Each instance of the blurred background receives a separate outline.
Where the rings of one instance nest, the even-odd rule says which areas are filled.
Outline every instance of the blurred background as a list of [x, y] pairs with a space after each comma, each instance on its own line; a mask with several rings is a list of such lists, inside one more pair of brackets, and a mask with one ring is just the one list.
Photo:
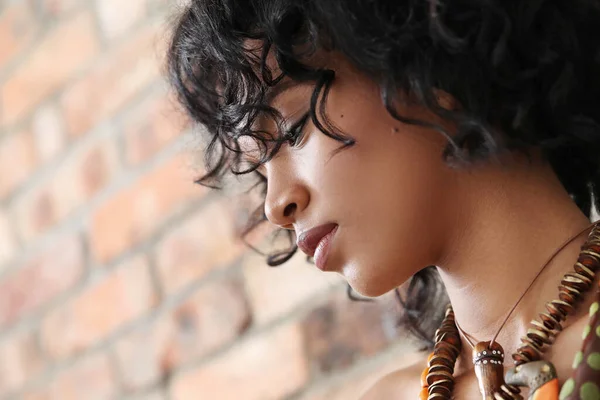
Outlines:
[[[344, 282], [336, 274], [321, 272], [299, 255], [283, 266], [270, 269], [262, 258], [236, 239], [247, 213], [242, 202], [191, 183], [200, 173], [198, 134], [178, 111], [162, 75], [163, 55], [170, 18], [176, 11], [175, 2], [167, 0], [0, 0], [0, 399], [137, 399], [142, 400], [227, 399], [354, 400], [379, 377], [416, 360], [415, 344], [395, 327], [399, 308], [389, 295], [370, 303], [349, 301]], [[260, 243], [264, 235], [258, 232], [250, 240]]]

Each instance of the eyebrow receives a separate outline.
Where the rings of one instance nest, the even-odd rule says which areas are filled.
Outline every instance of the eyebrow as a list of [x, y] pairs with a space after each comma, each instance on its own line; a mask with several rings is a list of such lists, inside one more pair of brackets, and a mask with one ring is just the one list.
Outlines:
[[[286, 91], [295, 87], [301, 84], [300, 82], [294, 81], [290, 79], [283, 79], [282, 82], [274, 86], [270, 87], [267, 91], [265, 95], [265, 101], [267, 105], [271, 105], [272, 102], [280, 95]], [[256, 125], [258, 129], [263, 129], [263, 121], [261, 116]]]
[[299, 85], [301, 83], [289, 79], [283, 81], [277, 85], [272, 87], [267, 91], [266, 96], [266, 101], [268, 105], [275, 100], [278, 96], [287, 90]]

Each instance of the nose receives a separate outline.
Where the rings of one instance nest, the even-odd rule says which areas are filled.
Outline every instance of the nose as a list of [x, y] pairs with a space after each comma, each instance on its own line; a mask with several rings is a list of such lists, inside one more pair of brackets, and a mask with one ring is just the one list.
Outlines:
[[292, 229], [298, 215], [308, 206], [310, 199], [308, 188], [299, 182], [284, 182], [278, 183], [271, 179], [268, 184], [267, 195], [265, 201], [265, 213], [268, 219], [272, 224], [280, 226], [281, 228]]

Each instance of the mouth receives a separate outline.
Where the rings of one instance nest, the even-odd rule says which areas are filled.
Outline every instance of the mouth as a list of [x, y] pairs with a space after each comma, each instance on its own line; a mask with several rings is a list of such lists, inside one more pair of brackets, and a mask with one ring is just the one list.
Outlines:
[[307, 255], [313, 257], [316, 265], [320, 270], [325, 270], [327, 258], [334, 236], [337, 231], [338, 225], [334, 223], [330, 223], [321, 225], [304, 232], [298, 237], [297, 244], [300, 249]]

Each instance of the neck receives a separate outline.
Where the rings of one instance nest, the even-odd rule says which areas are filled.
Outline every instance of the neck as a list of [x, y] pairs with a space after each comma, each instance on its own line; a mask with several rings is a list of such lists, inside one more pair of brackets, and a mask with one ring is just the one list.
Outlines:
[[[457, 228], [451, 236], [453, 240], [437, 265], [454, 309], [456, 320], [464, 331], [470, 335], [474, 342], [491, 340], [507, 315], [550, 257], [565, 241], [590, 224], [589, 220], [578, 208], [553, 173], [548, 167], [517, 164], [509, 168], [490, 165], [479, 169], [468, 177], [466, 195], [460, 198]], [[571, 271], [589, 231], [586, 231], [561, 250], [535, 281], [496, 339], [504, 348], [508, 365], [511, 360], [510, 356], [520, 345], [520, 338], [524, 336], [531, 320], [536, 319], [547, 301], [557, 298], [559, 284], [563, 274]], [[462, 364], [470, 366], [471, 348], [463, 337], [463, 351], [460, 358]]]

